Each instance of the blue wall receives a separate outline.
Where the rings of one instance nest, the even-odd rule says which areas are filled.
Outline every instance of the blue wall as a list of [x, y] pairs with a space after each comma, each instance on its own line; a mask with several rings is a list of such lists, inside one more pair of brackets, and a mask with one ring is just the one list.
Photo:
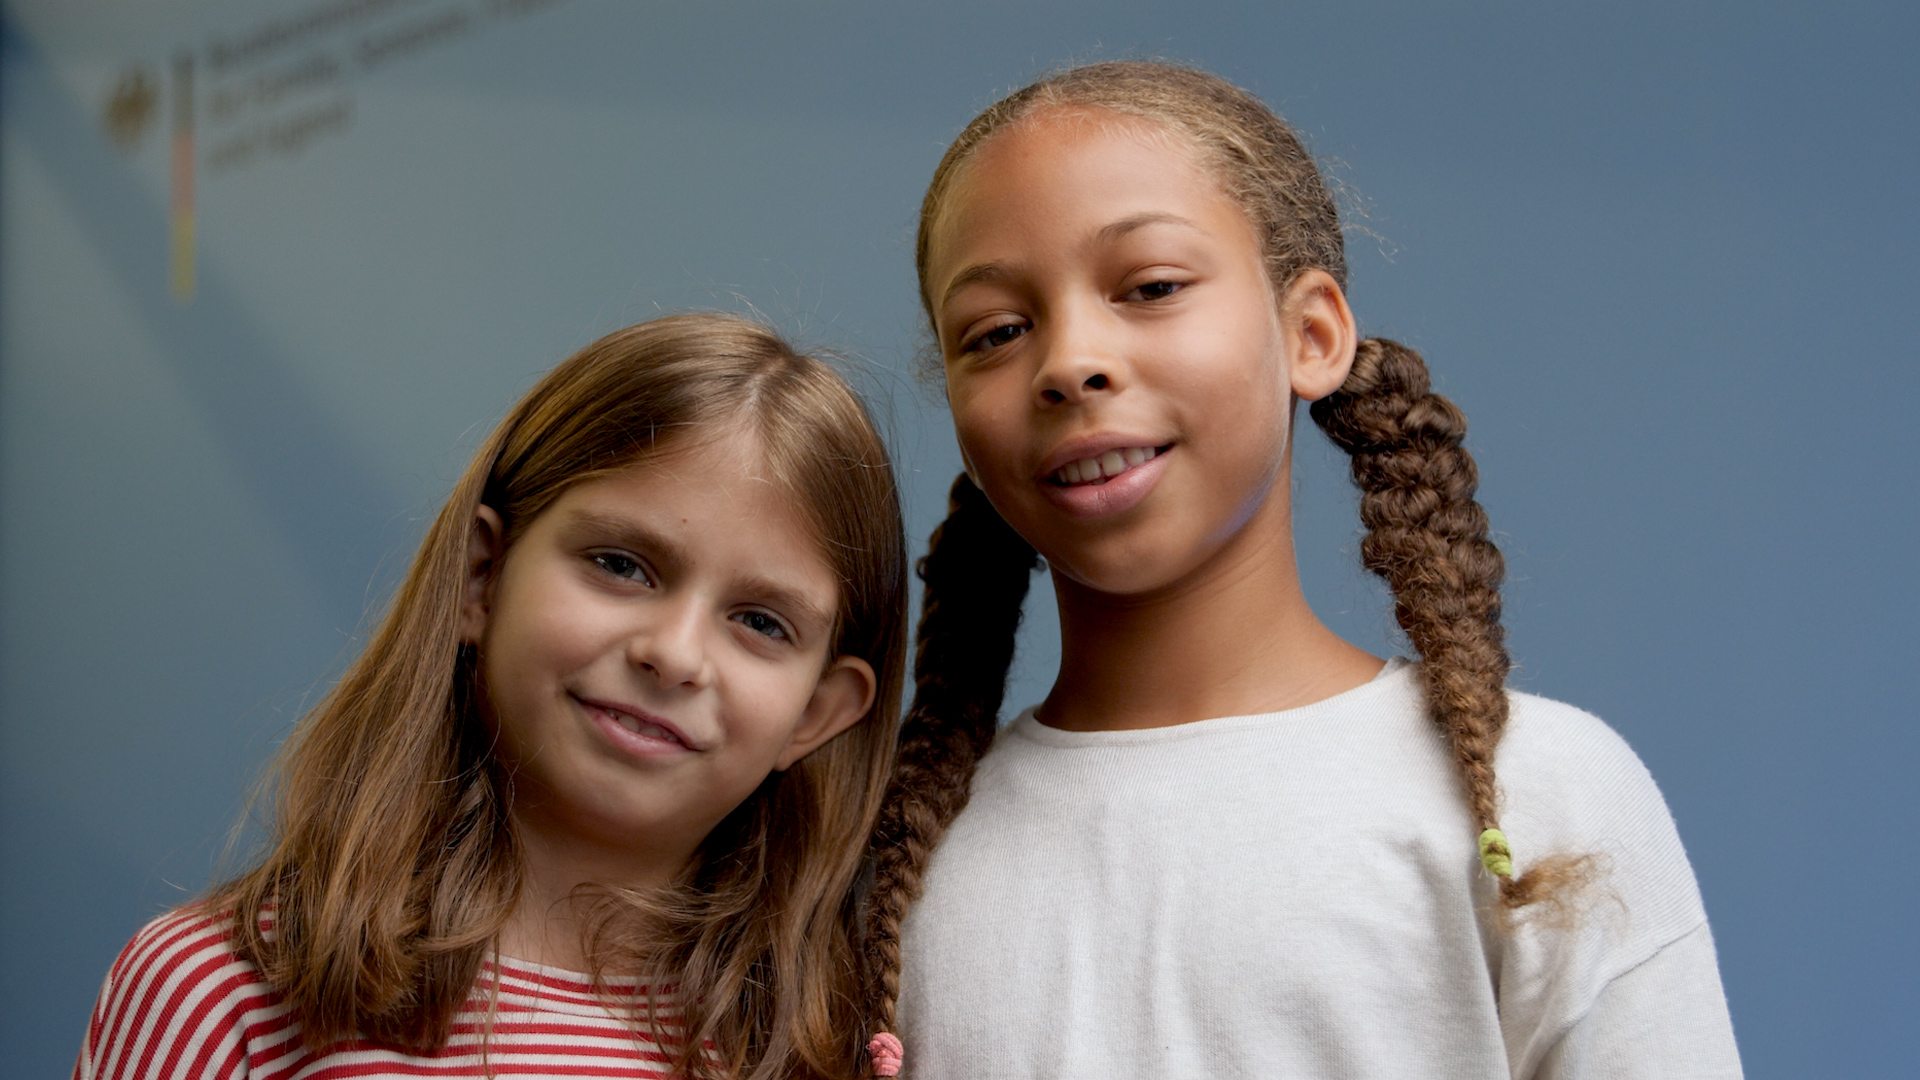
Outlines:
[[[1471, 418], [1489, 506], [1511, 558], [1510, 612], [1521, 685], [1598, 711], [1633, 742], [1667, 792], [1700, 875], [1751, 1077], [1920, 1075], [1910, 1025], [1920, 1005], [1915, 704], [1920, 366], [1915, 176], [1920, 175], [1920, 15], [1897, 5], [1412, 3], [941, 5], [408, 0], [326, 22], [339, 3], [6, 0], [0, 91], [0, 870], [0, 1055], [8, 1075], [54, 1075], [69, 1066], [105, 966], [139, 923], [207, 883], [260, 763], [335, 672], [472, 447], [520, 389], [579, 344], [664, 309], [752, 306], [808, 341], [852, 352], [857, 382], [880, 403], [905, 471], [913, 536], [930, 530], [957, 462], [936, 398], [918, 386], [910, 236], [919, 194], [948, 137], [992, 97], [1058, 61], [1150, 52], [1202, 63], [1256, 90], [1297, 122], [1367, 216], [1355, 219], [1353, 301], [1365, 328], [1416, 343]], [[1300, 456], [1301, 544], [1310, 597], [1335, 626], [1371, 649], [1394, 649], [1383, 598], [1353, 566], [1356, 522], [1335, 452], [1316, 442]], [[169, 146], [181, 55], [194, 62], [195, 266], [190, 300], [171, 291]], [[1042, 694], [1056, 645], [1044, 609], [1034, 617], [1016, 698]], [[104, 118], [118, 87], [121, 145]]]

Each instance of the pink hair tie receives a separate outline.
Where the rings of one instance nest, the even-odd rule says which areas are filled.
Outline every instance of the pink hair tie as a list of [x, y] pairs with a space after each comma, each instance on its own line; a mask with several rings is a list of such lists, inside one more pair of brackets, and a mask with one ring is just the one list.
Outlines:
[[882, 1032], [875, 1035], [870, 1042], [867, 1049], [871, 1060], [872, 1072], [875, 1077], [894, 1077], [899, 1074], [903, 1061], [903, 1046], [897, 1036], [887, 1032]]

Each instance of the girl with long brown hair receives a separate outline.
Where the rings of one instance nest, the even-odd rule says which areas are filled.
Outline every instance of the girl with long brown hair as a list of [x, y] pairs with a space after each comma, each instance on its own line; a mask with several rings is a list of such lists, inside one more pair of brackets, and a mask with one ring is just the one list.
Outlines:
[[852, 1075], [861, 1059], [862, 994], [852, 932], [861, 856], [888, 778], [904, 662], [905, 561], [897, 494], [883, 443], [859, 401], [830, 369], [759, 325], [726, 316], [689, 314], [633, 326], [592, 343], [537, 383], [484, 444], [430, 529], [386, 616], [348, 672], [297, 728], [278, 762], [272, 842], [256, 867], [143, 929], [113, 965], [75, 1070], [79, 1078], [467, 1076], [832, 1077]]
[[[1110, 62], [1065, 70], [998, 101], [966, 127], [936, 170], [920, 215], [917, 267], [965, 469], [927, 555], [915, 698], [875, 839], [868, 952], [876, 1072], [915, 1077], [1100, 1077], [1733, 1076], [1740, 1072], [1703, 907], [1670, 816], [1645, 769], [1615, 733], [1582, 711], [1511, 690], [1500, 618], [1501, 555], [1489, 536], [1460, 410], [1432, 391], [1421, 357], [1400, 343], [1360, 336], [1347, 303], [1342, 233], [1330, 191], [1294, 133], [1255, 97], [1209, 74], [1156, 62]], [[1353, 460], [1369, 569], [1387, 579], [1415, 659], [1383, 662], [1335, 636], [1305, 604], [1292, 551], [1289, 473], [1298, 401]], [[1043, 556], [1058, 595], [1062, 665], [1046, 701], [997, 730], [998, 713], [1028, 577]]]

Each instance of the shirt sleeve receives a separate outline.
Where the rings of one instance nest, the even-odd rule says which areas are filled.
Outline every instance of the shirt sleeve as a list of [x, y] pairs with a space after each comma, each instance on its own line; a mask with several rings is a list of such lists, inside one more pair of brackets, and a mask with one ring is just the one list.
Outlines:
[[1742, 1073], [1709, 928], [1704, 924], [1658, 951], [1651, 958], [1607, 983], [1593, 1006], [1545, 1054], [1532, 1080], [1628, 1080], [1632, 1078], [1688, 1077], [1694, 1080], [1740, 1080]]
[[154, 921], [137, 933], [112, 966], [94, 1007], [74, 1072], [74, 1080], [242, 1080], [247, 1074], [245, 1012], [267, 990], [253, 968], [233, 953], [224, 924], [204, 916], [177, 912]]
[[1501, 747], [1501, 776], [1509, 802], [1502, 824], [1514, 842], [1517, 867], [1532, 852], [1590, 857], [1589, 878], [1566, 886], [1570, 920], [1522, 918], [1513, 933], [1502, 935], [1498, 990], [1514, 1077], [1526, 1078], [1740, 1076], [1705, 907], [1674, 821], [1649, 771], [1618, 734], [1584, 711], [1527, 695], [1515, 695], [1514, 723]]

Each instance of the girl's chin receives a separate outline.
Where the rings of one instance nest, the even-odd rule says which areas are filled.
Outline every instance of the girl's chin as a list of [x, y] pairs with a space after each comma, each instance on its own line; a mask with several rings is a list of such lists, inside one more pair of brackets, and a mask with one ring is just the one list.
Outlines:
[[1072, 558], [1047, 557], [1047, 566], [1055, 579], [1057, 591], [1080, 592], [1088, 597], [1122, 601], [1148, 599], [1178, 583], [1199, 559], [1185, 559], [1173, 555], [1147, 538], [1137, 535], [1102, 537], [1090, 543], [1077, 542]]

